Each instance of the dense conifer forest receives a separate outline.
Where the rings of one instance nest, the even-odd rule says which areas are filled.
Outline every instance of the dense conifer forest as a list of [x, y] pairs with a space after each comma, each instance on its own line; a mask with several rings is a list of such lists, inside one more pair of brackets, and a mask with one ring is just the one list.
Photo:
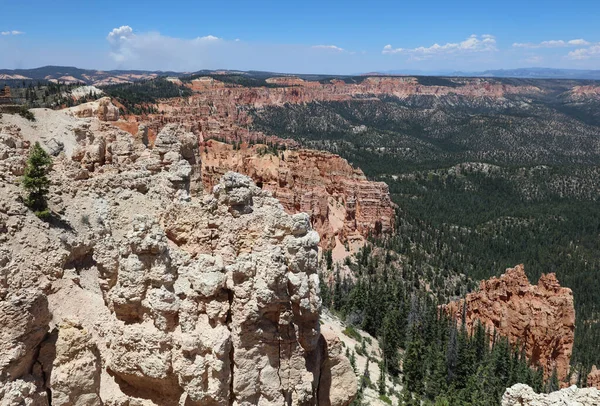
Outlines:
[[146, 80], [129, 83], [117, 84], [104, 87], [103, 90], [107, 95], [113, 97], [121, 103], [129, 113], [136, 114], [155, 112], [154, 105], [158, 99], [162, 98], [183, 97], [191, 96], [191, 89], [178, 85], [164, 78], [158, 78], [151, 80]]
[[[528, 363], [520, 347], [509, 345], [508, 341], [478, 324], [470, 335], [461, 321], [451, 320], [437, 307], [451, 298], [460, 297], [470, 284], [464, 277], [446, 269], [437, 274], [429, 267], [412, 257], [402, 258], [392, 249], [386, 248], [395, 245], [375, 241], [375, 249], [367, 247], [358, 254], [355, 262], [347, 261], [355, 278], [344, 277], [327, 261], [335, 281], [330, 285], [322, 281], [321, 288], [324, 304], [349, 323], [347, 334], [352, 334], [353, 328], [358, 327], [378, 338], [383, 354], [380, 369], [393, 380], [400, 380], [404, 390], [391, 393], [379, 382], [372, 382], [367, 369], [363, 372], [358, 371], [360, 376], [359, 395], [353, 405], [363, 405], [362, 392], [368, 386], [379, 389], [380, 399], [389, 400], [396, 397], [400, 405], [499, 405], [504, 389], [516, 383], [527, 383], [539, 392], [556, 390], [559, 384], [556, 375], [544, 380], [542, 369]], [[358, 346], [353, 351], [365, 356], [364, 348]]]
[[[563, 91], [570, 82], [552, 81], [531, 81], [548, 88], [543, 96], [510, 96], [502, 99], [464, 97], [452, 94], [444, 97], [412, 96], [405, 99], [389, 98], [268, 107], [254, 111], [255, 126], [269, 134], [296, 139], [306, 146], [338, 153], [363, 170], [369, 178], [384, 181], [389, 185], [392, 198], [398, 205], [396, 232], [382, 244], [420, 272], [440, 277], [439, 284], [445, 283], [444, 274], [464, 274], [473, 282], [503, 273], [505, 269], [523, 263], [531, 283], [536, 283], [542, 273], [555, 272], [561, 284], [573, 289], [576, 309], [576, 329], [572, 368], [587, 373], [593, 364], [600, 365], [600, 327], [599, 323], [600, 297], [600, 186], [600, 129], [595, 100], [572, 102]], [[438, 294], [438, 303], [449, 298]]]

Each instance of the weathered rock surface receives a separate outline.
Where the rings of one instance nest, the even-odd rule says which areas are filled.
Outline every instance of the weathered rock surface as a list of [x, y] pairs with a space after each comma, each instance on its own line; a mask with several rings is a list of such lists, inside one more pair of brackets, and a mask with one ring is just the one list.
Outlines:
[[499, 334], [508, 338], [510, 343], [517, 345], [524, 345], [528, 359], [532, 365], [540, 365], [544, 370], [546, 377], [550, 376], [555, 368], [561, 381], [565, 381], [568, 374], [574, 339], [574, 331], [575, 313], [571, 288], [562, 288], [553, 273], [542, 275], [537, 285], [530, 285], [522, 265], [510, 268], [500, 277], [481, 282], [479, 290], [467, 295], [466, 299], [450, 303], [445, 310], [460, 320], [466, 305], [466, 325], [471, 330], [479, 320], [490, 332], [495, 331]]
[[39, 358], [44, 374], [50, 381], [45, 383], [51, 389], [49, 403], [62, 406], [79, 405], [100, 406], [102, 402], [99, 395], [101, 372], [101, 365], [98, 350], [93, 342], [91, 333], [78, 324], [65, 321], [58, 326], [49, 339], [44, 341], [40, 349]]
[[84, 103], [64, 110], [65, 112], [79, 118], [85, 118], [96, 117], [102, 121], [117, 121], [119, 118], [119, 110], [116, 106], [112, 104], [110, 97], [103, 97], [95, 101]]
[[590, 386], [596, 387], [600, 389], [600, 370], [598, 370], [596, 365], [594, 365], [591, 370], [587, 377], [587, 385]]
[[248, 175], [265, 190], [271, 191], [274, 197], [278, 198], [288, 213], [304, 212], [309, 214], [311, 222], [321, 237], [321, 246], [330, 249], [346, 241], [350, 245], [362, 245], [364, 238], [370, 233], [375, 235], [392, 231], [394, 218], [394, 208], [389, 195], [388, 187], [385, 183], [368, 181], [360, 169], [355, 169], [345, 160], [331, 153], [304, 149], [279, 151], [275, 153], [265, 153], [267, 147], [263, 145], [242, 145], [239, 149], [235, 149], [230, 145], [211, 140], [201, 152], [202, 172], [202, 181], [205, 187], [212, 188], [226, 171], [231, 170]]
[[559, 405], [568, 406], [592, 406], [600, 404], [600, 391], [596, 388], [585, 388], [581, 389], [574, 386], [547, 394], [536, 394], [531, 387], [523, 384], [516, 384], [506, 390], [502, 399], [502, 406], [555, 406]]
[[349, 378], [353, 373], [334, 336], [321, 334], [319, 320], [320, 303], [317, 270], [318, 233], [313, 230], [307, 214], [287, 214], [271, 193], [256, 186], [249, 177], [228, 171], [214, 188], [214, 194], [193, 192], [193, 177], [198, 175], [197, 138], [169, 127], [159, 133], [151, 149], [142, 141], [95, 119], [86, 119], [72, 129], [77, 143], [71, 155], [62, 154], [54, 160], [49, 201], [54, 218], [45, 224], [23, 206], [16, 167], [23, 167], [29, 142], [19, 130], [3, 133], [0, 163], [0, 394], [3, 404], [144, 406], [153, 405], [349, 405], [356, 392], [356, 381]]

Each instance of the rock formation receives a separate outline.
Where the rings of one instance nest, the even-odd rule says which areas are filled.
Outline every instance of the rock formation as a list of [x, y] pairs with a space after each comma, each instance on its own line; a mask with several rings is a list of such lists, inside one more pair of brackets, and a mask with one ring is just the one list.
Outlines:
[[360, 169], [355, 169], [345, 160], [331, 153], [304, 149], [267, 152], [268, 148], [264, 145], [249, 146], [244, 144], [237, 150], [231, 145], [209, 140], [201, 151], [202, 173], [202, 182], [206, 188], [212, 188], [226, 171], [232, 170], [248, 175], [263, 189], [271, 191], [274, 197], [278, 198], [288, 213], [304, 212], [309, 214], [312, 224], [321, 236], [322, 246], [329, 249], [346, 242], [351, 246], [361, 246], [369, 233], [377, 234], [390, 232], [393, 228], [394, 208], [389, 196], [388, 186], [384, 183], [368, 181]]
[[379, 97], [390, 97], [407, 98], [417, 95], [426, 95], [437, 97], [448, 95], [471, 97], [481, 99], [491, 98], [496, 99], [509, 95], [538, 93], [542, 91], [534, 86], [512, 86], [487, 78], [453, 78], [452, 86], [442, 86], [422, 85], [416, 77], [367, 77], [358, 83], [347, 83], [336, 79], [323, 83], [315, 81], [307, 81], [294, 77], [277, 77], [266, 79], [267, 83], [278, 87], [246, 87], [222, 82], [211, 77], [200, 77], [186, 84], [193, 92], [192, 96], [184, 98], [174, 98], [162, 100], [156, 106], [160, 113], [129, 117], [147, 125], [156, 135], [167, 123], [180, 123], [200, 137], [201, 141], [211, 138], [225, 139], [229, 141], [261, 141], [266, 140], [293, 145], [294, 143], [252, 129], [252, 117], [248, 110], [263, 108], [267, 106], [281, 106], [287, 103], [293, 104], [320, 101], [346, 101], [356, 99], [375, 99]]
[[95, 101], [85, 103], [63, 110], [66, 112], [76, 117], [83, 118], [96, 117], [102, 121], [117, 121], [119, 118], [119, 110], [116, 106], [112, 104], [110, 97], [103, 97]]
[[600, 370], [598, 370], [596, 365], [594, 365], [591, 370], [589, 374], [587, 376], [587, 386], [600, 388]]
[[478, 320], [486, 328], [508, 338], [510, 343], [517, 345], [524, 345], [529, 362], [533, 365], [539, 364], [544, 370], [546, 377], [550, 376], [555, 367], [560, 381], [565, 381], [568, 374], [574, 339], [574, 331], [575, 315], [572, 291], [568, 288], [562, 288], [553, 273], [542, 275], [537, 285], [530, 285], [522, 264], [514, 268], [510, 268], [500, 277], [481, 282], [479, 290], [467, 295], [466, 299], [450, 303], [446, 307], [446, 311], [458, 319], [462, 317], [465, 305], [466, 325], [471, 330]]
[[23, 205], [18, 183], [30, 143], [19, 130], [0, 133], [0, 324], [0, 405], [186, 405], [348, 405], [357, 391], [353, 371], [334, 336], [321, 334], [319, 320], [320, 303], [317, 270], [318, 233], [312, 229], [307, 214], [287, 214], [279, 202], [245, 176], [228, 171], [214, 188], [214, 194], [193, 191], [193, 178], [198, 176], [197, 138], [168, 127], [158, 135], [153, 147], [95, 118], [82, 120], [65, 136], [78, 144], [54, 160], [49, 200], [53, 218], [43, 223]]
[[1, 88], [0, 89], [0, 105], [7, 104], [12, 104], [13, 102], [11, 95], [10, 86], [6, 85]]
[[502, 399], [502, 406], [555, 406], [559, 405], [568, 406], [591, 406], [600, 404], [600, 391], [595, 388], [588, 388], [580, 389], [574, 386], [547, 394], [537, 394], [529, 386], [522, 384], [516, 384], [506, 390]]

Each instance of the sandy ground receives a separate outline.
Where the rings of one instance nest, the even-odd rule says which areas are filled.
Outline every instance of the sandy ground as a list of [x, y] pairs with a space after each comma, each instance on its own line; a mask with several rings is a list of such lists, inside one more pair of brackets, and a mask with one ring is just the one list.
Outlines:
[[82, 119], [70, 116], [61, 111], [40, 108], [38, 109], [29, 109], [37, 119], [34, 121], [30, 121], [16, 114], [8, 114], [4, 113], [0, 119], [0, 132], [2, 132], [4, 127], [8, 125], [15, 125], [21, 129], [21, 133], [24, 138], [33, 142], [37, 141], [41, 143], [47, 151], [54, 144], [54, 140], [60, 142], [64, 145], [64, 151], [67, 156], [71, 156], [73, 150], [77, 144], [74, 131], [72, 131], [91, 119]]

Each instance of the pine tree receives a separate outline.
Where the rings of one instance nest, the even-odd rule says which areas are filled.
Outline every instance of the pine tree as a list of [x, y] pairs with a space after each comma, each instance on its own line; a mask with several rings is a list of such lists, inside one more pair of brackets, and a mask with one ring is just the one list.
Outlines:
[[546, 385], [546, 392], [548, 393], [556, 391], [560, 389], [556, 368], [554, 368], [551, 376]]
[[384, 362], [380, 362], [379, 365], [380, 372], [378, 382], [378, 391], [380, 395], [385, 395], [386, 393], [385, 376], [385, 372], [386, 368], [385, 367]]
[[398, 321], [401, 317], [397, 309], [393, 309], [384, 316], [381, 337], [381, 344], [384, 360], [387, 366], [387, 370], [394, 376], [398, 375], [400, 371], [399, 364], [399, 358], [398, 349], [400, 346], [402, 339]]
[[416, 393], [421, 393], [423, 388], [424, 370], [424, 350], [422, 341], [417, 328], [413, 328], [412, 331], [411, 337], [404, 355], [404, 360], [403, 367], [404, 379], [407, 389]]
[[368, 387], [371, 381], [370, 380], [369, 363], [370, 361], [367, 357], [367, 360], [363, 374], [360, 380], [359, 390], [362, 392], [364, 388]]
[[447, 386], [447, 368], [445, 352], [441, 350], [441, 346], [439, 343], [435, 343], [430, 347], [431, 357], [431, 362], [430, 371], [426, 379], [426, 384], [425, 393], [429, 399], [437, 399], [438, 395], [445, 393]]
[[47, 176], [50, 166], [52, 162], [50, 157], [42, 148], [37, 141], [31, 150], [22, 182], [24, 188], [28, 191], [28, 195], [25, 200], [25, 204], [40, 218], [45, 218], [49, 216], [46, 199], [50, 182]]
[[543, 369], [538, 365], [535, 370], [532, 371], [532, 376], [531, 385], [530, 385], [534, 390], [535, 392], [539, 393], [543, 391], [543, 384], [544, 378], [543, 373]]

